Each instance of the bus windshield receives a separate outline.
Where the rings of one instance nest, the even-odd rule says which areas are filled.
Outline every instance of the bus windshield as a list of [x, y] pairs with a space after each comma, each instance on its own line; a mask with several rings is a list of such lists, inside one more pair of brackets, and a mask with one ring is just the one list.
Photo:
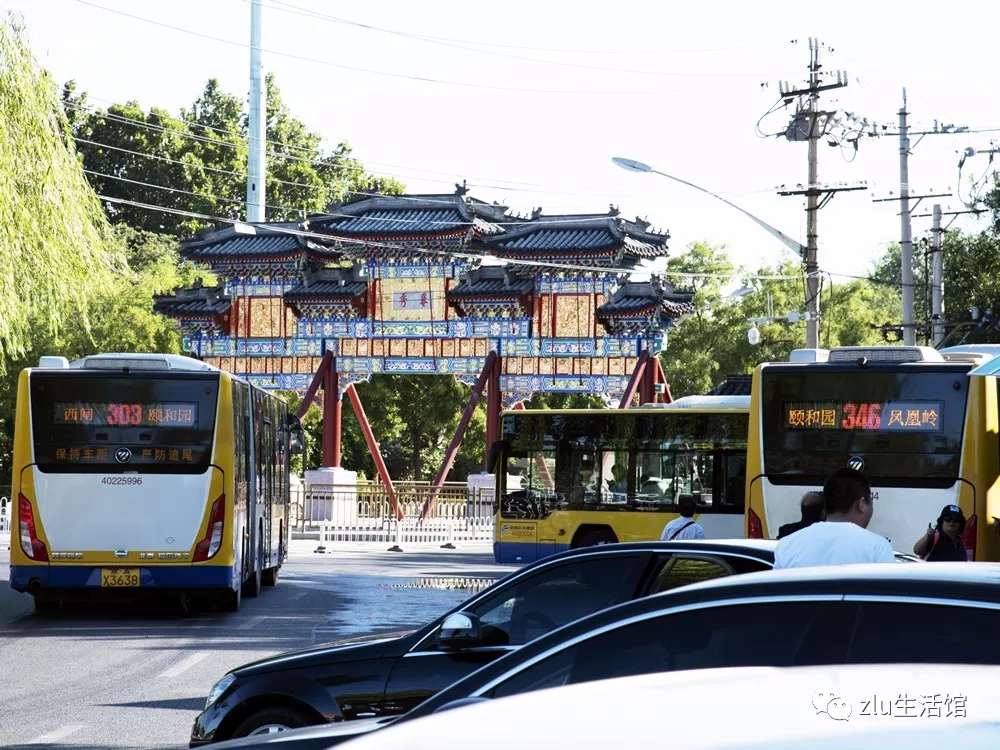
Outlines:
[[861, 459], [864, 472], [875, 484], [880, 480], [902, 486], [950, 486], [959, 476], [967, 390], [966, 366], [897, 366], [893, 368], [826, 365], [802, 367], [768, 367], [761, 374], [764, 471], [771, 482], [801, 484], [806, 479], [819, 483], [853, 459]]
[[216, 374], [165, 377], [162, 372], [146, 374], [134, 372], [124, 376], [69, 372], [49, 373], [36, 372], [30, 377], [32, 429], [36, 465], [42, 472], [61, 473], [78, 472], [85, 473], [136, 470], [145, 472], [202, 473], [209, 467], [215, 425], [219, 378]]
[[506, 447], [506, 476], [501, 504], [502, 518], [543, 519], [556, 510], [602, 510], [676, 512], [680, 496], [693, 495], [701, 512], [743, 512], [746, 453], [747, 413], [704, 413], [624, 410], [586, 414], [559, 413], [506, 415], [503, 427]]

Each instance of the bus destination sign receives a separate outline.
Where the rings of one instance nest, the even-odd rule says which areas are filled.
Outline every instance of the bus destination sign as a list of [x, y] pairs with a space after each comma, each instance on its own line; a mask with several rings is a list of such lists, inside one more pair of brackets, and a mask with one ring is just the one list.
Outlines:
[[902, 402], [869, 402], [827, 401], [813, 402], [785, 403], [783, 410], [783, 428], [794, 430], [819, 430], [891, 432], [937, 432], [942, 430], [943, 402], [937, 401]]
[[73, 403], [54, 403], [53, 408], [53, 423], [57, 425], [152, 427], [195, 427], [197, 420], [198, 403], [174, 403], [71, 402]]

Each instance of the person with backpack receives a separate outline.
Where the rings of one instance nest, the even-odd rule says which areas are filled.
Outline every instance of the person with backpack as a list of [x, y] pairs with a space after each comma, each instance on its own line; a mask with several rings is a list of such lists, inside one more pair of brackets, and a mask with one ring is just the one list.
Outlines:
[[703, 527], [695, 521], [693, 517], [696, 510], [696, 502], [693, 495], [682, 495], [678, 503], [680, 516], [665, 524], [660, 540], [665, 541], [689, 539], [705, 539], [705, 534]]
[[913, 549], [914, 553], [926, 561], [968, 561], [968, 554], [961, 536], [965, 529], [966, 520], [960, 507], [956, 505], [949, 505], [944, 507], [934, 528], [929, 523], [927, 531], [915, 544]]

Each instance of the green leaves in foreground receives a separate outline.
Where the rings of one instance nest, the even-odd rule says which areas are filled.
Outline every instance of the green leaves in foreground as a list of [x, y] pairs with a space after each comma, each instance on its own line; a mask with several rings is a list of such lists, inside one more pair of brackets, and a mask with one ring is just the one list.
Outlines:
[[28, 49], [21, 27], [12, 22], [0, 23], [0, 219], [0, 373], [4, 372], [11, 357], [23, 352], [35, 326], [55, 335], [72, 317], [74, 326], [87, 323], [84, 315], [89, 297], [110, 283], [116, 270], [122, 268], [124, 260], [97, 198], [89, 186], [71, 144], [64, 135], [69, 129], [52, 80], [38, 65]]

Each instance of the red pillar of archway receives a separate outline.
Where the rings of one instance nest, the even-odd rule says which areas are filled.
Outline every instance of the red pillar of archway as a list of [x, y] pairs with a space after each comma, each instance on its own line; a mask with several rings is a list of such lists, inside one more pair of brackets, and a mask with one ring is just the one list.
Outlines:
[[484, 454], [484, 469], [488, 468], [489, 453], [494, 442], [498, 440], [500, 435], [500, 418], [502, 397], [500, 386], [500, 380], [502, 368], [502, 359], [498, 356], [495, 360], [489, 378], [487, 388], [487, 405], [486, 443]]
[[339, 391], [339, 375], [336, 370], [335, 358], [328, 367], [324, 376], [323, 430], [322, 451], [322, 466], [327, 467], [340, 467], [341, 463], [342, 411], [342, 402]]

